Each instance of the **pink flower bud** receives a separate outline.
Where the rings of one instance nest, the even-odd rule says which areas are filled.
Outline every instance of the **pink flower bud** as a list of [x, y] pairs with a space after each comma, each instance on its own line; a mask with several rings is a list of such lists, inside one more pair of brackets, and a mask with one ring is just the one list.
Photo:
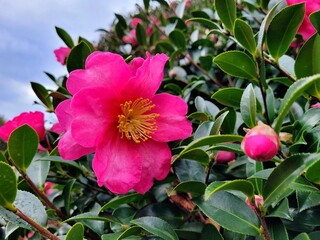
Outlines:
[[258, 195], [255, 195], [254, 202], [255, 206], [254, 208], [254, 206], [251, 205], [247, 197], [246, 201], [245, 199], [246, 204], [252, 209], [253, 209], [254, 211], [256, 206], [258, 208], [259, 208], [259, 204], [263, 204], [264, 201], [262, 197]]
[[222, 151], [218, 151], [216, 158], [216, 162], [221, 163], [226, 163], [231, 161], [235, 159], [235, 153], [233, 152], [226, 151], [220, 150]]
[[54, 50], [54, 53], [58, 62], [59, 62], [63, 65], [65, 65], [66, 61], [66, 59], [68, 56], [71, 50], [70, 48], [66, 47], [61, 47], [58, 49]]
[[266, 125], [259, 121], [258, 126], [255, 127], [248, 131], [243, 140], [241, 146], [246, 155], [255, 160], [260, 161], [267, 161], [273, 158], [277, 154], [279, 147], [279, 139], [277, 134], [270, 126]]

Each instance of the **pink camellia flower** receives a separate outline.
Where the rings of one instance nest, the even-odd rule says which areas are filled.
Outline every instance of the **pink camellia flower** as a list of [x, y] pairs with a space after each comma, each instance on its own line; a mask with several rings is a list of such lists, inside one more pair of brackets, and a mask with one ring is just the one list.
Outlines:
[[266, 125], [259, 121], [258, 125], [247, 132], [241, 144], [241, 146], [246, 155], [255, 160], [260, 161], [267, 161], [273, 158], [277, 154], [279, 147], [279, 139], [277, 134], [270, 126]]
[[216, 161], [216, 162], [221, 163], [226, 163], [231, 161], [235, 159], [235, 153], [233, 152], [225, 151], [221, 150], [217, 152]]
[[126, 43], [132, 44], [133, 45], [137, 45], [136, 35], [136, 31], [137, 30], [133, 29], [129, 32], [131, 33], [128, 35], [123, 36], [122, 40]]
[[70, 48], [66, 47], [61, 47], [58, 49], [54, 50], [54, 53], [58, 62], [59, 62], [63, 65], [65, 65], [66, 59], [68, 56], [71, 50]]
[[138, 24], [142, 24], [144, 22], [139, 18], [133, 18], [130, 24], [133, 28], [136, 28]]
[[298, 33], [302, 35], [304, 41], [307, 41], [316, 31], [316, 30], [309, 20], [309, 16], [312, 15], [310, 14], [319, 10], [320, 10], [320, 1], [316, 0], [286, 0], [287, 4], [290, 5], [296, 4], [304, 2], [306, 3], [306, 9], [304, 17], [304, 19], [298, 30]]
[[25, 124], [29, 125], [31, 127], [37, 132], [40, 141], [41, 140], [43, 139], [45, 134], [44, 119], [44, 115], [42, 112], [36, 111], [34, 112], [24, 112], [10, 120], [4, 125], [0, 127], [0, 137], [6, 142], [7, 142], [11, 133], [17, 128]]
[[[57, 108], [57, 116], [60, 123], [66, 130], [58, 144], [58, 149], [63, 159], [74, 160], [83, 154], [95, 151], [93, 162], [93, 169], [97, 177], [98, 186], [105, 185], [111, 192], [123, 194], [132, 189], [140, 193], [144, 193], [152, 187], [154, 178], [160, 180], [165, 178], [171, 169], [171, 151], [166, 142], [182, 139], [190, 136], [192, 132], [191, 123], [186, 119], [187, 105], [181, 98], [165, 93], [155, 94], [162, 82], [164, 65], [169, 58], [164, 54], [158, 54], [152, 57], [147, 53], [146, 59], [140, 58], [135, 58], [128, 65], [120, 55], [98, 51], [91, 54], [86, 60], [85, 69], [77, 70], [71, 72], [67, 82], [67, 88], [73, 97], [60, 103]], [[67, 144], [77, 144], [78, 149]]]
[[252, 206], [249, 201], [248, 198], [245, 200], [246, 204], [253, 210], [255, 210], [255, 208], [259, 208], [259, 205], [262, 205], [264, 202], [263, 198], [259, 195], [255, 195], [254, 202], [255, 200], [254, 204], [255, 202], [255, 206]]
[[316, 104], [311, 105], [311, 108], [320, 108], [320, 103], [316, 103]]

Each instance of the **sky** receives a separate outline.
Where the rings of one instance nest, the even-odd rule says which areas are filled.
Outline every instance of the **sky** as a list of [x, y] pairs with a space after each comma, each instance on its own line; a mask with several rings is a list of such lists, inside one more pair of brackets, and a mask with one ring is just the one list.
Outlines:
[[[0, 109], [0, 115], [7, 120], [9, 120], [23, 112], [34, 111], [45, 111], [44, 107], [32, 103], [37, 99], [31, 87], [30, 82], [36, 82], [52, 89], [56, 89], [55, 84], [44, 74], [44, 70], [58, 77], [67, 73], [66, 68], [56, 61], [53, 50], [65, 45], [57, 35], [55, 30], [55, 26], [65, 29], [74, 40], [81, 36], [91, 41], [98, 41], [100, 33], [95, 30], [102, 28], [108, 29], [114, 19], [114, 13], [126, 14], [135, 10], [135, 4], [138, 3], [142, 6], [142, 0], [95, 0], [91, 1], [83, 0], [65, 0], [61, 1], [43, 0], [16, 0], [12, 1], [6, 0], [0, 0]], [[55, 118], [54, 114], [46, 114], [46, 119], [47, 123], [54, 122]]]

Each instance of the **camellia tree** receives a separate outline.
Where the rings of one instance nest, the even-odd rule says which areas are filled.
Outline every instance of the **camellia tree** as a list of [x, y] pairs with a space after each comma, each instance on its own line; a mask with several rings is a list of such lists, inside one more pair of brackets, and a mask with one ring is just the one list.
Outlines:
[[58, 121], [49, 129], [44, 129], [44, 114], [40, 112], [25, 112], [0, 126], [1, 147], [0, 164], [0, 239], [62, 239], [71, 240], [92, 239], [113, 240], [117, 239], [211, 240], [233, 239], [320, 240], [320, 11], [320, 2], [316, 0], [204, 0], [184, 1], [144, 0], [134, 13], [127, 16], [115, 14], [115, 21], [109, 30], [100, 29], [101, 37], [96, 46], [80, 36], [76, 44], [64, 29], [56, 27], [57, 34], [66, 45], [54, 51], [58, 61], [66, 68], [67, 74], [58, 78], [49, 73], [45, 73], [56, 85], [57, 89], [47, 89], [39, 83], [32, 82], [31, 86], [45, 110], [56, 114]]

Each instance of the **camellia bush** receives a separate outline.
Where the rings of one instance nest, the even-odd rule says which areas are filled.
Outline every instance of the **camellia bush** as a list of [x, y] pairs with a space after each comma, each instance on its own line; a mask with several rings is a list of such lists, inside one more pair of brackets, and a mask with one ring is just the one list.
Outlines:
[[99, 29], [101, 37], [95, 45], [83, 37], [71, 36], [62, 28], [56, 27], [57, 34], [65, 44], [53, 52], [66, 70], [66, 76], [56, 77], [50, 73], [45, 73], [56, 85], [56, 89], [48, 89], [33, 81], [31, 86], [44, 110], [56, 115], [58, 121], [49, 129], [44, 128], [44, 112], [25, 112], [6, 122], [0, 129], [1, 144], [0, 165], [0, 239], [54, 239], [78, 240], [85, 239], [118, 240], [122, 239], [207, 240], [259, 239], [272, 240], [320, 240], [320, 2], [316, 0], [204, 0], [184, 1], [144, 0], [142, 6], [137, 5], [134, 13], [124, 16], [117, 14], [111, 29]]

